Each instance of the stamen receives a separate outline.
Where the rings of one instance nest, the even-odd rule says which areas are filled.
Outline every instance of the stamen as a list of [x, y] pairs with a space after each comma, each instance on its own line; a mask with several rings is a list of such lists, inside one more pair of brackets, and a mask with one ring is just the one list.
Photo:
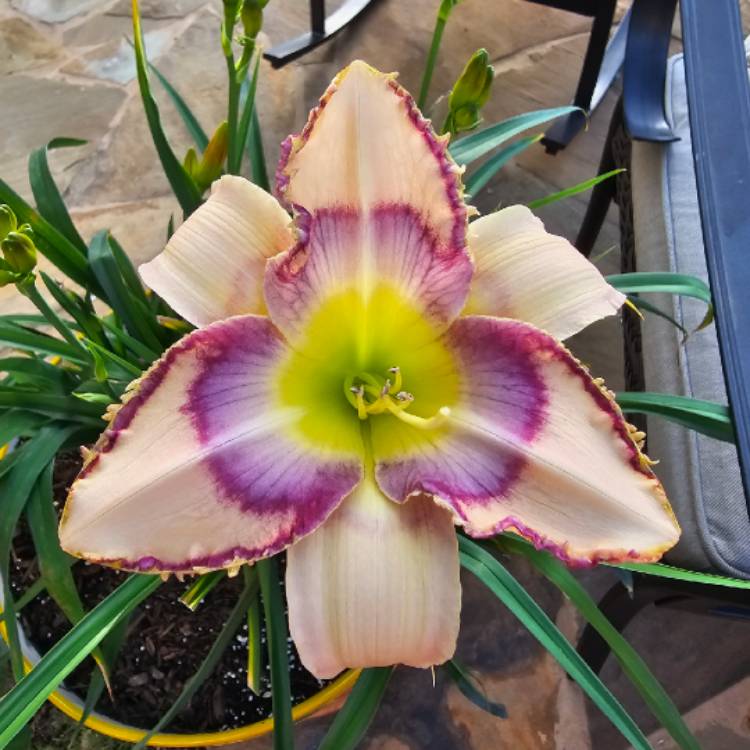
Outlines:
[[388, 372], [394, 376], [393, 390], [397, 392], [401, 390], [402, 384], [402, 377], [400, 367], [394, 366], [389, 368]]
[[444, 424], [452, 413], [449, 407], [441, 407], [434, 416], [427, 418], [420, 417], [409, 413], [399, 408], [391, 401], [387, 408], [389, 412], [404, 422], [420, 429], [428, 430], [437, 428]]
[[376, 415], [388, 412], [404, 422], [420, 429], [434, 429], [445, 423], [451, 412], [448, 407], [442, 407], [433, 417], [426, 418], [406, 413], [414, 400], [412, 393], [401, 389], [403, 383], [400, 368], [395, 366], [387, 370], [394, 377], [383, 380], [365, 372], [345, 378], [344, 387], [346, 398], [356, 410], [360, 420], [365, 420], [371, 415]]
[[360, 386], [351, 389], [355, 396], [358, 416], [360, 420], [364, 420], [368, 417], [368, 412], [364, 397], [364, 388]]

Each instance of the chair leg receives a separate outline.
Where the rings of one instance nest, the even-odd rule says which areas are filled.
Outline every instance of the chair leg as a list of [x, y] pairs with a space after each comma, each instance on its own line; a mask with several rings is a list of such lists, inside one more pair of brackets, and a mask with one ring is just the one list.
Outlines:
[[[559, 120], [549, 128], [542, 141], [547, 153], [555, 154], [566, 147], [571, 140], [585, 127], [588, 116], [599, 101], [594, 101], [595, 90], [608, 88], [622, 62], [624, 45], [620, 44], [608, 46], [609, 34], [612, 26], [616, 0], [600, 0], [596, 9], [581, 74], [575, 94], [573, 104], [580, 107], [582, 111], [577, 111]], [[603, 91], [598, 91], [599, 100], [603, 95]], [[610, 58], [607, 64], [603, 66], [606, 57]], [[617, 57], [613, 71], [613, 57]], [[611, 54], [616, 47], [615, 55]]]
[[[600, 183], [593, 188], [585, 216], [574, 245], [585, 257], [589, 257], [605, 219], [611, 202], [615, 198], [616, 184], [614, 179], [609, 179]], [[615, 169], [615, 159], [612, 147], [613, 138], [620, 125], [622, 116], [622, 103], [621, 100], [616, 106], [612, 116], [599, 167], [598, 174], [603, 174]]]

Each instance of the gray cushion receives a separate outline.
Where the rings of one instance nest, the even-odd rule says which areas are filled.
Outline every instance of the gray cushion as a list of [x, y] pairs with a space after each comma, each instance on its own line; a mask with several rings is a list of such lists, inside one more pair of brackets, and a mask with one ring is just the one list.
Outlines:
[[[648, 448], [650, 456], [661, 461], [656, 468], [683, 528], [683, 538], [666, 560], [676, 565], [750, 578], [750, 524], [735, 447], [681, 428], [656, 417], [649, 418]], [[695, 181], [682, 55], [671, 58], [668, 64], [666, 102], [668, 117], [680, 140], [667, 144], [633, 142], [631, 171], [637, 271], [671, 271], [694, 275], [708, 281]], [[642, 326], [646, 390], [679, 394], [726, 403], [727, 398], [714, 326], [694, 334], [683, 344], [681, 334], [671, 323], [649, 314]], [[691, 332], [698, 326], [706, 310], [702, 302], [664, 295], [653, 301]]]

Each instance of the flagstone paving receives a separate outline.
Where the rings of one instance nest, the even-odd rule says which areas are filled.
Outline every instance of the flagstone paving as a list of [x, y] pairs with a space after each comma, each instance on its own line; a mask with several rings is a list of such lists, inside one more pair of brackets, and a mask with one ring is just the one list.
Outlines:
[[[163, 247], [168, 219], [180, 215], [151, 143], [134, 78], [130, 33], [130, 0], [0, 0], [0, 169], [2, 178], [30, 199], [26, 167], [29, 152], [57, 136], [83, 137], [87, 145], [53, 152], [50, 161], [78, 227], [87, 239], [101, 228], [110, 228], [137, 263], [149, 259]], [[509, 719], [497, 719], [476, 709], [439, 670], [434, 681], [429, 672], [399, 668], [395, 674], [381, 710], [363, 745], [366, 750], [512, 749], [617, 750], [626, 745], [540, 647], [470, 576], [466, 576], [459, 659], [477, 675], [489, 698], [507, 705]], [[486, 46], [497, 70], [493, 96], [484, 113], [489, 122], [533, 109], [567, 104], [575, 87], [591, 23], [582, 17], [518, 0], [467, 0], [456, 9], [446, 31], [432, 89], [435, 119], [439, 119], [443, 95], [473, 51]], [[644, 612], [627, 633], [673, 696], [709, 750], [744, 748], [750, 744], [750, 627], [736, 622], [710, 620], [664, 610]], [[407, 89], [417, 90], [438, 0], [379, 0], [353, 25], [330, 42], [279, 71], [263, 63], [257, 101], [270, 165], [276, 160], [279, 140], [302, 125], [308, 110], [336, 71], [357, 56], [383, 69], [398, 70]], [[220, 0], [145, 0], [141, 3], [146, 44], [150, 57], [190, 103], [207, 131], [224, 119], [225, 73], [218, 33], [221, 14]], [[594, 176], [616, 94], [609, 94], [586, 132], [554, 159], [535, 146], [497, 177], [477, 202], [483, 213], [515, 202], [527, 202]], [[615, 388], [622, 383], [621, 339], [617, 320], [606, 320], [576, 337], [571, 347]], [[518, 560], [510, 560], [509, 567], [571, 639], [581, 627], [572, 607]], [[302, 0], [272, 0], [266, 11], [265, 43], [279, 42], [306, 29], [308, 4]], [[574, 238], [587, 204], [585, 194], [540, 210], [549, 230]], [[607, 663], [604, 679], [648, 732], [657, 727], [615, 664]], [[191, 143], [187, 133], [161, 87], [153, 86], [174, 151], [182, 156]], [[298, 726], [299, 748], [314, 747], [331, 719], [317, 717]], [[611, 212], [594, 254], [618, 246], [617, 217]], [[582, 576], [597, 596], [615, 581], [611, 571], [598, 570]], [[13, 289], [0, 289], [0, 313], [25, 308]], [[618, 269], [617, 252], [610, 252], [601, 263], [605, 272]], [[272, 745], [264, 739], [240, 747], [261, 750]], [[656, 734], [655, 748], [672, 748], [662, 734]], [[742, 0], [743, 16], [750, 19], [750, 0]], [[678, 25], [673, 47], [680, 47]], [[89, 738], [86, 747], [99, 746]]]

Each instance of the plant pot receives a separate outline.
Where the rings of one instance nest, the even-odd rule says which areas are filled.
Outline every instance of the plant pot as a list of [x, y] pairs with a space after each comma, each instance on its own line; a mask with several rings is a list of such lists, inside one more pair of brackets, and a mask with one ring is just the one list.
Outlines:
[[[170, 748], [216, 747], [257, 738], [271, 732], [273, 728], [273, 719], [269, 718], [240, 727], [221, 731], [189, 734], [169, 733], [157, 733], [147, 742], [149, 746]], [[295, 721], [334, 708], [334, 702], [348, 693], [359, 676], [359, 670], [348, 670], [313, 696], [295, 705], [291, 711]], [[91, 712], [84, 725], [90, 729], [112, 739], [133, 743], [137, 742], [146, 734], [146, 730], [122, 723], [97, 712]], [[74, 721], [79, 721], [83, 712], [83, 701], [70, 691], [60, 688], [51, 694], [47, 700]], [[19, 633], [24, 660], [24, 669], [28, 673], [41, 658], [36, 648], [29, 641], [19, 624]], [[7, 642], [7, 632], [4, 622], [0, 622], [0, 635]], [[0, 587], [0, 615], [3, 611], [4, 597]]]

